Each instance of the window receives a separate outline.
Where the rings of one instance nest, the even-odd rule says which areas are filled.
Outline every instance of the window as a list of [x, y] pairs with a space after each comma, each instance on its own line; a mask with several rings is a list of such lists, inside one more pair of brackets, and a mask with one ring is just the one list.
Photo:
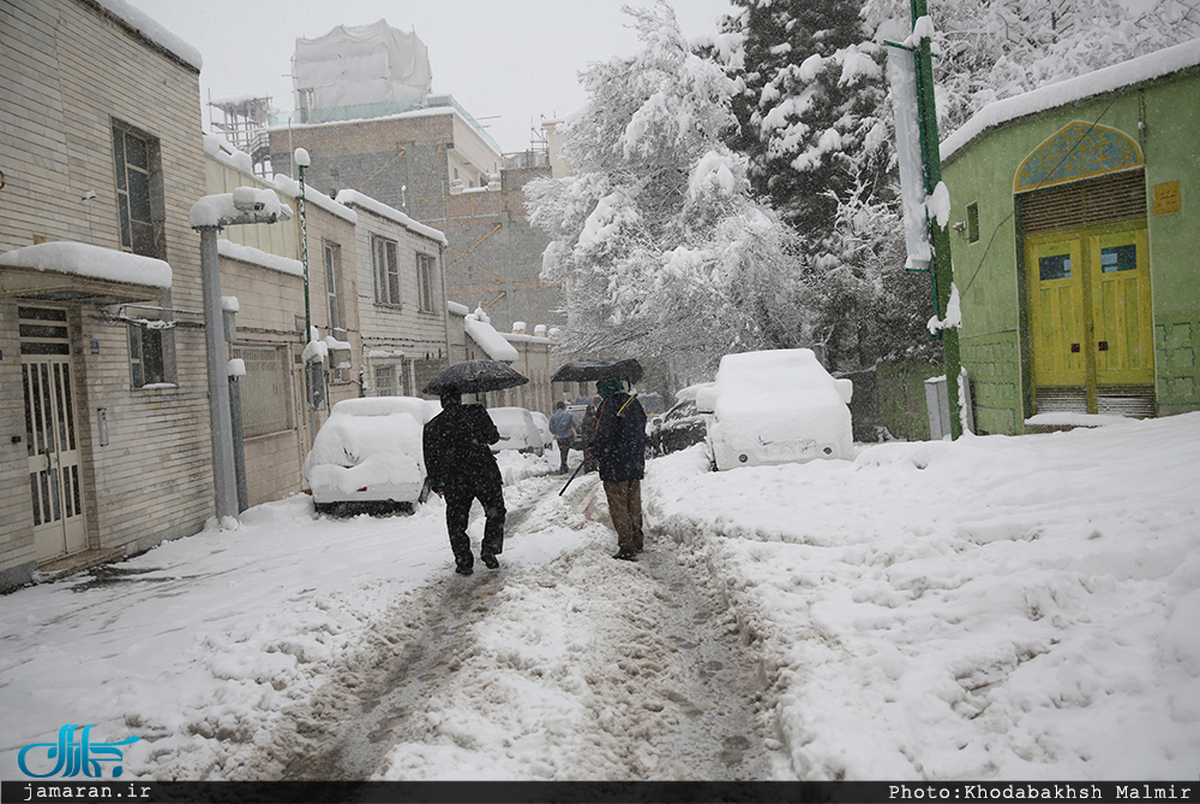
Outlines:
[[291, 412], [288, 397], [289, 374], [284, 353], [280, 348], [268, 346], [234, 346], [233, 351], [234, 357], [242, 359], [245, 365], [245, 375], [238, 379], [241, 405], [243, 437], [247, 438], [275, 433], [292, 429]]
[[392, 240], [376, 236], [372, 240], [372, 249], [375, 284], [375, 297], [377, 303], [397, 306], [401, 304], [399, 273], [397, 258], [397, 242]]
[[330, 331], [334, 333], [344, 330], [343, 318], [340, 297], [342, 277], [341, 250], [339, 244], [324, 241], [324, 262], [326, 289], [328, 304], [328, 320]]
[[375, 367], [375, 390], [376, 396], [400, 396], [401, 392], [396, 365], [381, 365]]
[[977, 203], [973, 203], [967, 206], [967, 225], [968, 242], [976, 242], [980, 239], [979, 220], [979, 212]]
[[150, 320], [128, 323], [131, 381], [134, 388], [141, 388], [146, 386], [174, 382], [174, 373], [171, 359], [172, 333], [171, 325], [167, 322]]
[[165, 257], [159, 234], [163, 217], [158, 143], [156, 139], [138, 134], [119, 124], [113, 124], [113, 137], [121, 247], [123, 251], [161, 259]]
[[1040, 281], [1053, 281], [1063, 279], [1069, 279], [1071, 275], [1071, 259], [1069, 254], [1048, 256], [1039, 258], [1039, 275]]
[[420, 310], [424, 312], [435, 312], [436, 284], [435, 258], [429, 254], [417, 253], [416, 259]]
[[1110, 273], [1137, 269], [1137, 247], [1133, 244], [1105, 248], [1101, 249], [1101, 273]]
[[[344, 316], [341, 299], [342, 291], [342, 266], [340, 244], [324, 241], [323, 246], [326, 292], [328, 304], [328, 323], [331, 334], [340, 341], [345, 330]], [[333, 380], [340, 382], [349, 380], [349, 368], [339, 368], [335, 366], [331, 369]]]

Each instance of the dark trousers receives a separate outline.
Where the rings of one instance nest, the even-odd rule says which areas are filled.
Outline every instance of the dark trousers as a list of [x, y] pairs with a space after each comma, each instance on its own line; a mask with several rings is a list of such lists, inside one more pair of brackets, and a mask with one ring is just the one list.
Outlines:
[[444, 496], [446, 503], [446, 521], [450, 544], [457, 566], [465, 568], [473, 567], [474, 560], [467, 530], [471, 506], [474, 500], [478, 499], [483, 508], [485, 516], [485, 527], [481, 547], [481, 553], [501, 554], [503, 549], [504, 527], [506, 512], [502, 491], [502, 483], [498, 479], [477, 479], [457, 478], [444, 484]]
[[618, 534], [618, 550], [641, 551], [644, 545], [642, 510], [640, 496], [640, 479], [630, 481], [602, 481], [605, 491], [613, 526]]
[[568, 469], [568, 455], [572, 440], [571, 438], [557, 439], [561, 457], [561, 465], [560, 470], [565, 473]]

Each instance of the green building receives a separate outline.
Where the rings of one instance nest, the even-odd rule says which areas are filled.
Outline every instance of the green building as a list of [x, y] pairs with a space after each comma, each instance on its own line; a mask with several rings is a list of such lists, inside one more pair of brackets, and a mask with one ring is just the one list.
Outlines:
[[1200, 409], [1196, 354], [1200, 351], [1200, 221], [1195, 204], [1200, 196], [1200, 41], [1194, 41], [986, 106], [942, 144], [943, 179], [950, 191], [954, 275], [962, 309], [961, 356], [970, 379], [976, 426], [978, 432], [1019, 434], [1048, 419], [1045, 414], [1120, 414], [1140, 417], [1175, 414]]

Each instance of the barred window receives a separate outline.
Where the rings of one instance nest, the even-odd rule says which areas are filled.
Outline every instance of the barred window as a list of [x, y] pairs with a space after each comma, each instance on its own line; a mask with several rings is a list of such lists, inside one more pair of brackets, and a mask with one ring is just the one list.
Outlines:
[[173, 331], [167, 322], [149, 320], [127, 324], [132, 387], [139, 388], [151, 385], [176, 382], [173, 357]]
[[292, 420], [288, 389], [289, 379], [285, 353], [281, 348], [266, 346], [234, 346], [233, 351], [234, 357], [242, 359], [245, 365], [245, 375], [238, 379], [241, 401], [243, 436], [248, 438], [292, 429]]
[[396, 396], [401, 395], [400, 380], [396, 365], [379, 365], [374, 368], [375, 382], [375, 396]]

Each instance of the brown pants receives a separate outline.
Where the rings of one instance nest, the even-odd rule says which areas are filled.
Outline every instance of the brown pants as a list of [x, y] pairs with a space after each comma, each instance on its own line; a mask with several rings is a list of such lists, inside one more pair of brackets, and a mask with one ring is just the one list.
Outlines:
[[640, 479], [630, 481], [603, 481], [613, 527], [618, 534], [618, 550], [642, 551], [644, 541], [642, 513], [640, 495]]

